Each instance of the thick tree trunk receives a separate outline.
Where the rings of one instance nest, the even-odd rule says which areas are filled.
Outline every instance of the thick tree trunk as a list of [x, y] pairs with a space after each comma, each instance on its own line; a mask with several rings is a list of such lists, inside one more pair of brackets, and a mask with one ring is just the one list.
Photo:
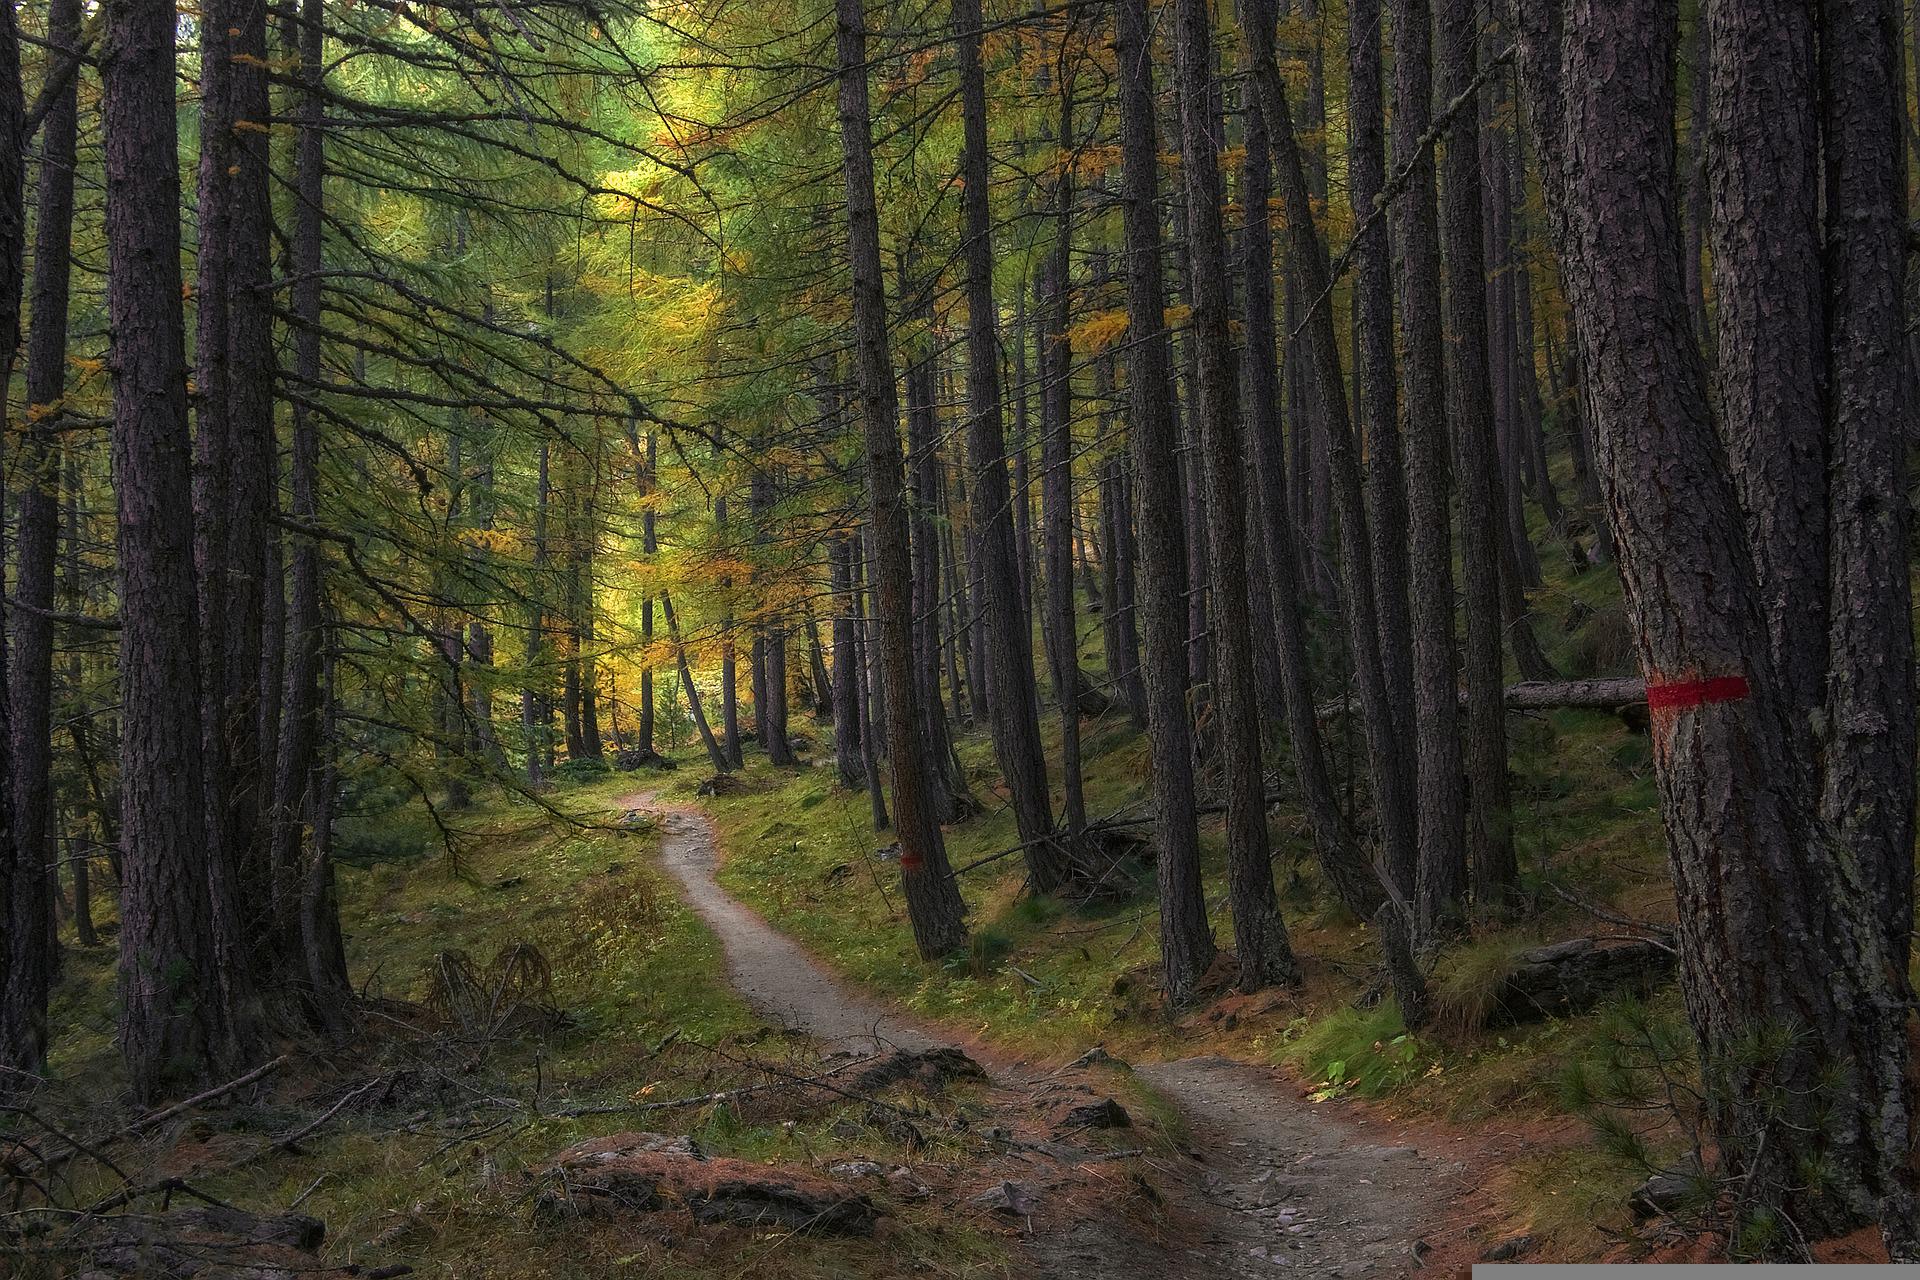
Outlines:
[[1910, 525], [1903, 425], [1911, 412], [1901, 352], [1905, 276], [1906, 181], [1900, 125], [1903, 88], [1897, 10], [1890, 0], [1849, 0], [1824, 6], [1820, 40], [1825, 111], [1829, 426], [1828, 647], [1822, 816], [1858, 862], [1871, 897], [1881, 906], [1889, 971], [1900, 981], [1907, 975], [1914, 913], [1915, 699], [1908, 554]]
[[1227, 253], [1221, 213], [1224, 197], [1215, 115], [1209, 102], [1215, 62], [1207, 0], [1177, 0], [1178, 73], [1182, 82], [1183, 158], [1193, 270], [1193, 336], [1196, 343], [1212, 586], [1212, 613], [1223, 642], [1213, 646], [1217, 674], [1214, 699], [1226, 809], [1229, 881], [1242, 989], [1298, 981], [1299, 974], [1275, 894], [1265, 810], [1258, 697], [1252, 685], [1252, 657], [1247, 637], [1246, 539], [1240, 415], [1229, 327]]
[[1712, 144], [1708, 153], [1710, 255], [1719, 347], [1716, 392], [1734, 483], [1743, 508], [1782, 697], [1795, 726], [1794, 754], [1812, 757], [1826, 671], [1828, 576], [1826, 497], [1828, 458], [1822, 411], [1824, 328], [1821, 266], [1819, 116], [1814, 7], [1811, 3], [1765, 6], [1709, 0]]
[[119, 1019], [121, 1047], [133, 1095], [143, 1102], [232, 1062], [237, 1040], [216, 968], [203, 781], [191, 484], [180, 266], [173, 6], [151, 0], [112, 0], [103, 55], [109, 269], [108, 306], [115, 343], [113, 458], [116, 491], [123, 733], [121, 791], [124, 877], [121, 898]]
[[[1518, 5], [1530, 111], [1543, 144], [1549, 203], [1591, 393], [1598, 457], [1642, 664], [1661, 695], [1653, 716], [1654, 758], [1677, 894], [1683, 990], [1703, 1056], [1713, 1134], [1725, 1172], [1740, 1180], [1749, 1218], [1777, 1209], [1795, 1228], [1760, 1243], [1778, 1251], [1882, 1215], [1895, 1258], [1915, 1257], [1906, 1170], [1909, 1124], [1905, 990], [1886, 942], [1883, 912], [1859, 858], [1822, 829], [1811, 759], [1799, 754], [1792, 685], [1773, 672], [1773, 638], [1738, 496], [1716, 433], [1680, 273], [1672, 130], [1674, 11], [1650, 0], [1573, 0], [1561, 32], [1557, 4]], [[1892, 113], [1882, 62], [1873, 127], [1884, 130]], [[1877, 96], [1866, 65], [1850, 69], [1865, 98]], [[1779, 154], [1782, 185], [1792, 185], [1795, 155]], [[1884, 190], [1876, 202], [1882, 247], [1889, 225]], [[1788, 494], [1770, 492], [1784, 521], [1795, 514]], [[1873, 268], [1880, 289], [1898, 281], [1884, 263]], [[1816, 1162], [1823, 1176], [1815, 1189], [1803, 1175]], [[1738, 329], [1720, 332], [1724, 359]], [[1806, 57], [1777, 45], [1770, 57]]]
[[862, 0], [836, 0], [839, 122], [846, 193], [856, 359], [873, 526], [877, 624], [888, 707], [888, 750], [897, 831], [900, 837], [902, 880], [919, 952], [928, 961], [949, 954], [964, 944], [963, 904], [948, 865], [941, 831], [926, 792], [932, 778], [917, 724], [919, 710], [913, 671], [911, 569], [897, 425], [899, 416], [888, 345], [871, 150], [866, 30]]
[[[969, 507], [977, 533], [978, 572], [987, 645], [986, 681], [991, 732], [1035, 892], [1050, 893], [1062, 884], [1068, 871], [1062, 851], [1052, 841], [1053, 819], [1038, 721], [1027, 588], [1021, 584], [1025, 557], [1012, 507], [1026, 508], [1027, 495], [1009, 493], [1002, 431], [1000, 383], [992, 286], [993, 253], [984, 75], [980, 64], [981, 10], [979, 0], [954, 0], [964, 142], [962, 157], [964, 248], [968, 310], [968, 409], [967, 448], [971, 479]], [[1015, 316], [1017, 434], [1025, 439], [1025, 337]]]

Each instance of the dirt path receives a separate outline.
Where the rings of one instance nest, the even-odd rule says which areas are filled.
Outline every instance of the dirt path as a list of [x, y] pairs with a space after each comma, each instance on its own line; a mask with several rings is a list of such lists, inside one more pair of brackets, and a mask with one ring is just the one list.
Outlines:
[[[1187, 1157], [1152, 1161], [1171, 1211], [1159, 1224], [1108, 1214], [1051, 1222], [1043, 1212], [1028, 1243], [1036, 1276], [1057, 1280], [1149, 1280], [1260, 1277], [1398, 1277], [1419, 1269], [1427, 1246], [1421, 1235], [1460, 1190], [1465, 1167], [1447, 1158], [1398, 1143], [1332, 1105], [1315, 1106], [1274, 1075], [1216, 1056], [1138, 1066], [1136, 1073], [1180, 1110], [1193, 1137]], [[732, 982], [769, 1019], [839, 1048], [868, 1049], [879, 1043], [915, 1049], [956, 1042], [842, 986], [800, 947], [726, 893], [715, 878], [718, 856], [711, 822], [695, 809], [658, 809], [649, 793], [622, 803], [663, 813], [662, 863], [722, 942]], [[998, 1084], [1016, 1087], [1045, 1079], [1023, 1066], [987, 1060]]]

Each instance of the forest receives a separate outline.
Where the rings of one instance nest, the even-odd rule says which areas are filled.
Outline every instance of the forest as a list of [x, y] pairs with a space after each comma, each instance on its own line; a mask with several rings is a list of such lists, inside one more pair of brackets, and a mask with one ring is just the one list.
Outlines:
[[1466, 1277], [1476, 1262], [1920, 1263], [1920, 1018], [1916, 1017], [1914, 548], [1908, 456], [1920, 435], [1909, 206], [1920, 149], [1920, 2], [1802, 0], [6, 0], [0, 26], [0, 1277], [686, 1277]]

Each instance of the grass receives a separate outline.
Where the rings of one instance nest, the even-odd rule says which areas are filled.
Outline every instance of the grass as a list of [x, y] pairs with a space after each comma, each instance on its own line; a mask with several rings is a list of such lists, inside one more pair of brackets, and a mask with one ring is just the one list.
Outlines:
[[[558, 829], [501, 806], [459, 815], [468, 831], [459, 871], [401, 839], [402, 859], [339, 868], [351, 970], [372, 996], [418, 1002], [429, 990], [429, 960], [444, 950], [463, 950], [482, 963], [503, 947], [529, 941], [547, 956], [566, 1027], [551, 1035], [499, 1044], [479, 1063], [444, 1062], [452, 1091], [421, 1088], [383, 1112], [348, 1111], [293, 1153], [280, 1153], [232, 1173], [217, 1170], [308, 1119], [347, 1082], [395, 1065], [376, 1038], [341, 1059], [283, 1077], [271, 1102], [221, 1111], [138, 1151], [120, 1150], [122, 1166], [182, 1173], [219, 1198], [264, 1211], [292, 1204], [328, 1223], [328, 1262], [410, 1263], [421, 1277], [541, 1277], [892, 1277], [903, 1267], [934, 1276], [1004, 1275], [1008, 1256], [999, 1239], [964, 1222], [945, 1221], [932, 1205], [896, 1204], [883, 1243], [790, 1238], [784, 1232], [692, 1227], [668, 1216], [545, 1228], [532, 1221], [530, 1168], [581, 1139], [637, 1126], [692, 1133], [710, 1153], [810, 1165], [835, 1158], [904, 1159], [896, 1142], [862, 1123], [857, 1105], [789, 1115], [775, 1101], [572, 1119], [553, 1114], [570, 1105], [700, 1095], [756, 1076], [728, 1061], [755, 1055], [783, 1060], [794, 1051], [767, 1031], [727, 985], [718, 941], [672, 893], [654, 863], [658, 832]], [[91, 1132], [110, 1119], [80, 1109], [118, 1092], [120, 1075], [112, 1040], [112, 957], [106, 948], [72, 954], [56, 996], [58, 1086], [39, 1103], [80, 1117]], [[602, 779], [554, 797], [576, 813], [610, 809], [634, 779]], [[929, 1123], [923, 1160], [958, 1160], [957, 1136]], [[119, 1185], [102, 1170], [85, 1169], [73, 1193], [82, 1201]], [[475, 1105], [483, 1094], [514, 1098], [532, 1109], [515, 1112]], [[973, 1108], [963, 1089], [934, 1108]]]

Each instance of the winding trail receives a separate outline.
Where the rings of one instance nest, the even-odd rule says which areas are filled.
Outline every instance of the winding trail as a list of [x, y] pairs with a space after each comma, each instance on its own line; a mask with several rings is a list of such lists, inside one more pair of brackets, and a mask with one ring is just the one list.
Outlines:
[[[1102, 1214], [1039, 1226], [1027, 1244], [1036, 1276], [1057, 1280], [1192, 1280], [1290, 1275], [1364, 1278], [1405, 1276], [1420, 1269], [1428, 1244], [1421, 1237], [1465, 1188], [1465, 1165], [1383, 1136], [1378, 1122], [1361, 1122], [1336, 1105], [1310, 1104], [1274, 1073], [1218, 1057], [1200, 1057], [1136, 1066], [1135, 1073], [1180, 1111], [1192, 1138], [1186, 1159], [1153, 1162], [1167, 1179], [1175, 1227], [1168, 1231]], [[663, 827], [661, 863], [722, 942], [732, 983], [769, 1020], [839, 1049], [870, 1050], [879, 1045], [918, 1049], [960, 1042], [843, 986], [797, 944], [725, 892], [716, 879], [718, 853], [711, 821], [697, 809], [659, 806], [650, 792], [620, 802], [630, 808], [660, 813]], [[1046, 1077], [965, 1044], [1002, 1085], [1020, 1087]]]

